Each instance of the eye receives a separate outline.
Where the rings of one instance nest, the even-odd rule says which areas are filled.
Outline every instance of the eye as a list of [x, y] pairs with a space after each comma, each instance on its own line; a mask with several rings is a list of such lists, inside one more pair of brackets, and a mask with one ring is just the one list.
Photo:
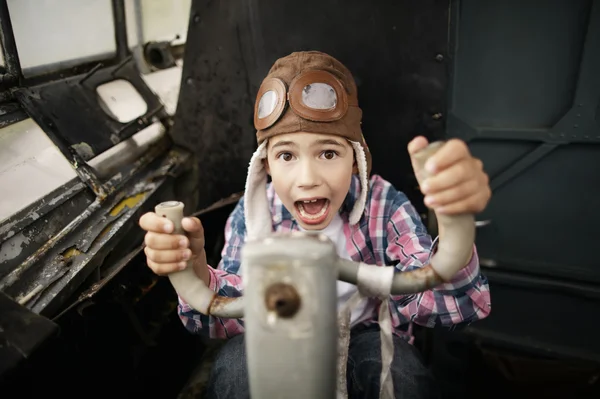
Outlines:
[[322, 155], [325, 159], [330, 160], [334, 159], [338, 154], [336, 151], [331, 150], [327, 150], [323, 152]]
[[282, 161], [288, 162], [292, 160], [293, 158], [292, 154], [288, 152], [284, 152], [279, 154], [278, 154], [277, 158], [280, 159], [284, 160]]

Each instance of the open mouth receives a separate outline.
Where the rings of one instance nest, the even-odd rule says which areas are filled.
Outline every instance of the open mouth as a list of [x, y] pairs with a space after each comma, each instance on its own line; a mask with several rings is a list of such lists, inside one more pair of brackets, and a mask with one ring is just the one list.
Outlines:
[[329, 200], [325, 198], [314, 198], [297, 201], [294, 203], [300, 220], [306, 224], [320, 224], [327, 218], [329, 211]]

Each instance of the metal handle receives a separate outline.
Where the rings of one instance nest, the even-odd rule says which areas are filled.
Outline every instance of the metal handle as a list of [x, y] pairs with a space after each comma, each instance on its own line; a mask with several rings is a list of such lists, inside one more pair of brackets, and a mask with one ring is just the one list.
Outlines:
[[[398, 295], [415, 293], [430, 289], [450, 279], [467, 264], [472, 254], [475, 235], [475, 220], [471, 213], [461, 215], [436, 215], [439, 224], [444, 227], [444, 237], [440, 241], [436, 252], [429, 263], [423, 267], [409, 272], [397, 273], [393, 276], [391, 295]], [[194, 273], [191, 266], [184, 270], [169, 275], [171, 282], [178, 293], [190, 306], [202, 313], [219, 317], [240, 318], [244, 313], [243, 297], [232, 298], [220, 296], [208, 288]], [[283, 239], [285, 240], [295, 236], [295, 242], [287, 244], [280, 243], [274, 246], [281, 265], [294, 263], [308, 254], [314, 249], [300, 239], [308, 235], [297, 233]], [[156, 213], [168, 218], [175, 224], [175, 233], [185, 234], [181, 226], [184, 204], [177, 201], [168, 201], [160, 204], [155, 208]], [[424, 167], [427, 160], [441, 148], [442, 142], [434, 142], [414, 155], [416, 177], [420, 184], [429, 176]], [[336, 259], [339, 280], [358, 285], [358, 268], [378, 267], [341, 259]], [[276, 233], [272, 237], [246, 243], [242, 251], [242, 270], [249, 272], [255, 259], [248, 256], [248, 262], [244, 262], [244, 253], [254, 253], [252, 248], [279, 239]], [[279, 312], [290, 313], [289, 302], [273, 300], [273, 306], [280, 306]], [[254, 286], [246, 278], [245, 286]], [[305, 248], [299, 252], [294, 248]], [[381, 292], [387, 291], [382, 287]]]
[[[180, 297], [193, 308], [201, 313], [218, 317], [231, 318], [241, 318], [243, 315], [243, 301], [242, 297], [234, 298], [219, 296], [206, 285], [195, 273], [192, 266], [192, 262], [188, 260], [188, 265], [184, 270], [172, 273], [168, 275], [171, 283]], [[174, 225], [174, 229], [173, 234], [186, 234], [181, 224], [183, 217], [184, 203], [177, 201], [167, 201], [159, 204], [155, 208], [155, 213], [170, 220]]]

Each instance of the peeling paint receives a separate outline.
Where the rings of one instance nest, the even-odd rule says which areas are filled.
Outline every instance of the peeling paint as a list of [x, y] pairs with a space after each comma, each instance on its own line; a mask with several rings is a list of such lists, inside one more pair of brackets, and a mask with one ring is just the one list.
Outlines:
[[83, 142], [76, 144], [72, 145], [72, 148], [84, 159], [90, 159], [94, 157], [95, 155], [93, 150], [91, 146], [84, 142]]
[[83, 184], [77, 184], [70, 189], [63, 192], [59, 195], [54, 198], [50, 201], [49, 201], [48, 205], [53, 206], [58, 203], [69, 198], [76, 192], [77, 192], [83, 188]]
[[67, 260], [73, 257], [80, 255], [82, 252], [78, 250], [75, 246], [69, 248], [62, 253], [63, 258], [66, 260]]
[[4, 242], [0, 248], [0, 262], [5, 262], [13, 259], [20, 255], [24, 247], [30, 243], [30, 238], [27, 237], [22, 233], [16, 235], [9, 241]]
[[109, 214], [112, 216], [116, 216], [126, 207], [131, 209], [134, 207], [142, 200], [148, 195], [148, 191], [144, 191], [135, 195], [125, 198], [119, 202], [116, 206], [112, 208]]

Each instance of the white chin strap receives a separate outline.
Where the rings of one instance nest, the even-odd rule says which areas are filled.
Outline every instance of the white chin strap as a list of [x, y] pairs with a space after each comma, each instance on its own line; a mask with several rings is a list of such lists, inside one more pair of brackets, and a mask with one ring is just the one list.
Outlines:
[[264, 237], [272, 232], [271, 213], [267, 198], [266, 186], [267, 182], [267, 174], [262, 161], [267, 157], [267, 141], [264, 141], [256, 150], [251, 159], [246, 182], [244, 198], [244, 207], [247, 236], [248, 240]]
[[359, 173], [360, 186], [360, 192], [359, 199], [358, 197], [350, 214], [349, 221], [352, 226], [358, 223], [365, 209], [368, 191], [368, 186], [367, 165], [366, 156], [363, 147], [357, 142], [351, 141], [354, 151]]

